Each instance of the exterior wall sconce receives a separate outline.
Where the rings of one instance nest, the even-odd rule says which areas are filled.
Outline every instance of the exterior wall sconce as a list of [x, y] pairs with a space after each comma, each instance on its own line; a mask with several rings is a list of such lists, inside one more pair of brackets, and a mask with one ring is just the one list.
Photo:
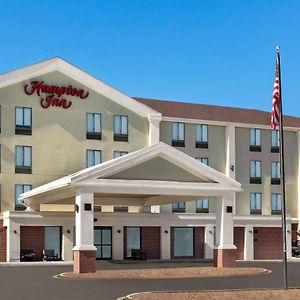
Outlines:
[[230, 168], [233, 173], [234, 171], [234, 165], [230, 165], [232, 166]]
[[93, 221], [96, 222], [99, 220], [96, 218], [94, 218]]
[[67, 232], [69, 235], [71, 231], [68, 229]]
[[116, 231], [120, 234], [121, 232], [120, 228], [119, 230]]
[[211, 230], [209, 230], [209, 232], [212, 236], [213, 235], [213, 231]]
[[253, 233], [252, 230], [247, 231], [251, 234]]
[[14, 230], [14, 233], [17, 234], [17, 232], [18, 231]]
[[290, 234], [290, 230], [286, 230], [288, 231], [286, 232]]
[[165, 230], [165, 234], [168, 234], [168, 230]]

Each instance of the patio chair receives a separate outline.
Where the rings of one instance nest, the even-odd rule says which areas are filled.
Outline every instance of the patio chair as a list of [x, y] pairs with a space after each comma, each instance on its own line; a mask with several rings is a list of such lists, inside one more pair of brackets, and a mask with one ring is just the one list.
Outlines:
[[60, 260], [58, 256], [59, 255], [54, 253], [56, 252], [53, 250], [45, 250], [44, 248], [43, 253], [43, 260], [46, 261], [56, 261]]
[[33, 250], [34, 249], [21, 249], [20, 254], [20, 260], [21, 262], [28, 261], [35, 261], [35, 254]]

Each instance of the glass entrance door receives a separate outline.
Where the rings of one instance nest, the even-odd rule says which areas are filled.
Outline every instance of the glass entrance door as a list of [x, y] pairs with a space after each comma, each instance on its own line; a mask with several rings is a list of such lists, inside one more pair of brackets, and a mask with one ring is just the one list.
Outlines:
[[112, 257], [112, 228], [110, 227], [94, 227], [94, 244], [97, 249], [96, 254], [96, 259], [111, 259]]

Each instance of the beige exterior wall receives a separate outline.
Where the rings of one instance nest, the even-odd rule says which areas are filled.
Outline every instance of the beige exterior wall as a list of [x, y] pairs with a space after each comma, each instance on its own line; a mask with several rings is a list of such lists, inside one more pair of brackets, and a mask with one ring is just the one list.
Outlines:
[[[208, 149], [204, 149], [196, 148], [195, 146], [196, 128], [196, 124], [185, 123], [185, 147], [174, 147], [177, 149], [195, 158], [200, 157], [204, 157], [208, 158], [209, 166], [215, 169], [224, 174], [225, 174], [226, 159], [225, 146], [225, 126], [208, 125]], [[166, 121], [162, 121], [160, 124], [160, 140], [167, 144], [172, 145], [172, 122]], [[196, 206], [194, 201], [187, 201], [186, 204], [186, 212], [191, 213], [196, 212]], [[209, 212], [215, 212], [216, 205], [215, 204], [215, 200], [212, 196], [211, 198], [207, 197], [209, 200]], [[171, 212], [172, 210], [171, 205], [161, 205], [161, 212]]]
[[[237, 194], [236, 205], [237, 203], [237, 215], [250, 215], [250, 192], [255, 192], [262, 193], [262, 215], [271, 215], [271, 193], [281, 193], [280, 185], [271, 185], [271, 161], [279, 161], [279, 153], [271, 153], [271, 130], [261, 130], [261, 141], [262, 145], [261, 152], [257, 152], [249, 151], [250, 139], [250, 128], [244, 128], [236, 127], [236, 180], [242, 184], [243, 191]], [[296, 132], [286, 131], [285, 134], [285, 154], [286, 158], [285, 165], [286, 187], [286, 193], [287, 213], [293, 217], [297, 217], [297, 195], [298, 191], [297, 186], [297, 171], [298, 161], [295, 149], [297, 149], [297, 139]], [[250, 160], [260, 160], [262, 163], [262, 184], [250, 184]]]
[[[2, 191], [2, 200], [1, 207], [2, 211], [14, 209], [15, 195], [15, 184], [30, 184], [35, 187], [86, 167], [86, 149], [102, 150], [102, 162], [112, 159], [114, 150], [133, 152], [148, 145], [148, 120], [138, 115], [116, 103], [58, 72], [53, 72], [48, 74], [0, 89], [1, 119], [1, 132], [0, 136], [1, 150], [1, 167], [0, 180]], [[60, 107], [50, 107], [44, 110], [40, 105], [40, 97], [35, 94], [29, 96], [24, 93], [24, 85], [34, 80], [43, 80], [48, 83], [67, 86], [71, 83], [73, 87], [86, 89], [91, 94], [84, 100], [79, 98], [66, 96], [67, 100], [72, 100], [72, 105], [68, 110]], [[15, 145], [32, 146], [32, 175], [22, 174], [15, 174]], [[15, 110], [16, 106], [32, 108], [32, 136], [15, 135]], [[86, 116], [86, 112], [102, 113], [102, 140], [86, 140]], [[129, 142], [113, 142], [113, 115], [127, 115], [129, 120], [129, 127], [128, 132]]]

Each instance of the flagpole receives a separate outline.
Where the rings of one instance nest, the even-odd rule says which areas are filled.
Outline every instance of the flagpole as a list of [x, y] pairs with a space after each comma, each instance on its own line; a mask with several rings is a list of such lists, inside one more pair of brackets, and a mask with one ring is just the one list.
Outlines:
[[286, 212], [285, 189], [285, 180], [284, 157], [284, 144], [283, 121], [283, 116], [282, 99], [281, 80], [280, 57], [280, 50], [278, 45], [276, 51], [278, 67], [279, 89], [279, 104], [280, 126], [280, 165], [281, 183], [281, 187], [282, 209], [282, 227], [283, 249], [283, 275], [284, 287], [287, 291], [288, 288], [287, 271], [287, 254], [286, 231]]

